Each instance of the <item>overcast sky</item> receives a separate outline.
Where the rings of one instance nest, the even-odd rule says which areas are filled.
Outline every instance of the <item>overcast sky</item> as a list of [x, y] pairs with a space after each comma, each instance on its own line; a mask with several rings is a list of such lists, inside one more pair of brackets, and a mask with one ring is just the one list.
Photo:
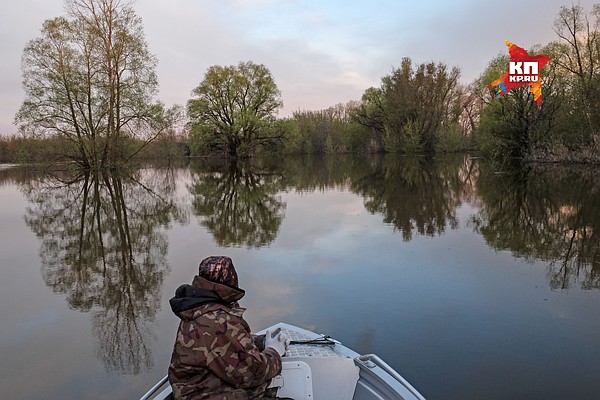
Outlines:
[[[207, 68], [212, 65], [229, 65], [248, 60], [266, 65], [272, 73], [283, 97], [284, 106], [279, 115], [286, 116], [299, 109], [310, 110], [322, 109], [349, 100], [358, 100], [367, 87], [379, 85], [380, 79], [401, 63], [402, 57], [409, 57], [416, 62], [439, 61], [461, 68], [461, 81], [468, 84], [479, 75], [494, 56], [506, 50], [505, 39], [527, 49], [536, 44], [543, 44], [556, 39], [553, 22], [561, 6], [572, 4], [566, 0], [511, 0], [495, 1], [473, 0], [371, 0], [367, 1], [309, 0], [137, 0], [134, 6], [143, 23], [150, 51], [158, 57], [159, 99], [168, 105], [185, 104], [192, 89], [200, 83]], [[1, 22], [0, 27], [0, 134], [13, 134], [18, 129], [11, 123], [25, 95], [21, 87], [20, 59], [23, 49], [28, 41], [38, 36], [43, 20], [64, 15], [63, 0], [1, 0], [0, 7]], [[575, 1], [589, 11], [594, 1]]]

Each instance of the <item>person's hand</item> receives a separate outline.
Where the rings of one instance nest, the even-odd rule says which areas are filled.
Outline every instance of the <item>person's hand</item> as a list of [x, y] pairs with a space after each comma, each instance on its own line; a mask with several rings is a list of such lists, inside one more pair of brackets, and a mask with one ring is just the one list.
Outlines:
[[290, 341], [285, 333], [280, 333], [280, 328], [272, 332], [267, 330], [266, 334], [265, 343], [265, 348], [270, 347], [276, 350], [280, 356], [284, 355], [286, 351]]

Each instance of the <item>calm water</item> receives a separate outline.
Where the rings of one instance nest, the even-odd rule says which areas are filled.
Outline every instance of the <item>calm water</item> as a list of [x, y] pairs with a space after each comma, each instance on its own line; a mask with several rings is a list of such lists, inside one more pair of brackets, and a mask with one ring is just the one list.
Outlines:
[[6, 399], [138, 399], [154, 382], [165, 375], [178, 322], [167, 303], [178, 285], [191, 280], [203, 256], [230, 254], [239, 272], [247, 318], [256, 331], [280, 320], [334, 336], [360, 353], [376, 352], [402, 374], [429, 399], [592, 399], [600, 392], [600, 186], [597, 170], [548, 167], [500, 173], [482, 161], [459, 157], [431, 161], [391, 157], [292, 158], [270, 164], [229, 166], [201, 164], [178, 168], [146, 168], [129, 174], [79, 175], [62, 171], [51, 173], [18, 169], [0, 170], [0, 382]]

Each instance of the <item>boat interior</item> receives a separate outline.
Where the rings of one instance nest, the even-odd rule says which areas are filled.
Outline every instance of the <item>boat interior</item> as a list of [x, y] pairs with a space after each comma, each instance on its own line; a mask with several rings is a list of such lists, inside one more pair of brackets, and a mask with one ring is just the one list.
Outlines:
[[[271, 331], [280, 328], [292, 341], [282, 362], [282, 372], [272, 380], [271, 387], [278, 387], [278, 397], [286, 397], [296, 400], [425, 400], [423, 396], [407, 382], [404, 378], [377, 356], [372, 354], [361, 355], [330, 338], [288, 324], [280, 323], [267, 329]], [[173, 399], [168, 382], [164, 379], [153, 388], [155, 393], [141, 399], [169, 400]]]

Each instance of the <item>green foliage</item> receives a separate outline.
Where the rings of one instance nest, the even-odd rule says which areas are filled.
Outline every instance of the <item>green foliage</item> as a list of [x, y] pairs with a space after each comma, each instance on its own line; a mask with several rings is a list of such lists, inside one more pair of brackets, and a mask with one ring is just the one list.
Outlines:
[[362, 105], [357, 111], [355, 119], [360, 123], [379, 132], [375, 139], [381, 142], [386, 151], [414, 153], [423, 152], [434, 153], [442, 131], [446, 131], [445, 127], [457, 123], [462, 112], [461, 101], [462, 93], [458, 85], [459, 69], [455, 68], [450, 69], [443, 63], [420, 64], [414, 67], [410, 58], [403, 58], [400, 68], [393, 70], [391, 74], [382, 78], [381, 88], [369, 88], [362, 97]]
[[[539, 109], [527, 85], [512, 90], [499, 98], [496, 89], [487, 86], [507, 70], [509, 60], [507, 56], [501, 55], [492, 60], [477, 82], [484, 104], [480, 113], [480, 120], [476, 137], [478, 145], [483, 154], [500, 159], [528, 159], [536, 148], [550, 142], [554, 134], [557, 118], [564, 104], [564, 90], [562, 84], [562, 78], [554, 61], [550, 61], [541, 72], [543, 100]], [[536, 54], [540, 53], [553, 56], [551, 47], [534, 49]]]
[[384, 149], [388, 152], [399, 152], [413, 154], [423, 153], [424, 147], [422, 142], [418, 123], [413, 120], [409, 120], [400, 127], [400, 134], [394, 131], [391, 131], [386, 129], [383, 140], [384, 144]]
[[384, 149], [385, 115], [383, 93], [381, 89], [370, 87], [363, 93], [359, 107], [356, 108], [352, 114], [353, 120], [366, 127], [370, 132], [375, 146], [379, 149]]
[[[76, 145], [63, 136], [57, 135], [46, 137], [19, 136], [15, 135], [8, 137], [0, 137], [0, 162], [11, 163], [35, 163], [50, 164], [58, 162], [67, 162], [77, 158], [78, 150]], [[122, 156], [127, 155], [127, 161], [113, 162], [113, 166], [118, 167], [123, 166], [133, 161], [148, 160], [171, 160], [182, 159], [189, 155], [190, 151], [187, 142], [187, 138], [177, 135], [161, 135], [158, 140], [149, 143], [145, 141], [133, 138], [122, 138], [117, 147]], [[134, 157], [129, 155], [135, 152]]]
[[124, 161], [131, 155], [118, 146], [132, 138], [145, 141], [153, 140], [163, 128], [159, 123], [163, 110], [162, 106], [152, 101], [158, 86], [155, 72], [156, 60], [149, 52], [144, 38], [141, 21], [128, 2], [108, 2], [100, 0], [65, 0], [67, 16], [44, 21], [40, 37], [30, 41], [25, 48], [22, 56], [23, 85], [26, 97], [15, 119], [22, 131], [39, 136], [59, 135], [69, 141], [78, 152], [63, 155], [72, 158], [84, 167], [100, 168]]
[[72, 149], [71, 143], [62, 137], [55, 136], [47, 138], [29, 137], [21, 135], [14, 135], [6, 137], [0, 136], [0, 162], [13, 163], [27, 163], [31, 162], [46, 163], [51, 163], [57, 161], [64, 161], [70, 159], [64, 155], [74, 153], [76, 149]]
[[194, 89], [192, 93], [195, 97], [188, 101], [188, 113], [190, 120], [190, 136], [192, 155], [198, 155], [217, 151], [227, 153], [230, 158], [248, 156], [261, 147], [268, 146], [281, 139], [281, 133], [273, 129], [276, 112], [282, 106], [281, 95], [269, 70], [263, 65], [249, 62], [241, 62], [236, 66], [213, 66], [209, 68], [199, 86]]
[[580, 6], [561, 7], [554, 26], [558, 41], [532, 49], [532, 53], [541, 53], [554, 58], [541, 70], [543, 99], [540, 110], [536, 107], [531, 94], [524, 88], [516, 89], [498, 99], [494, 99], [496, 94], [485, 86], [505, 72], [508, 65], [508, 56], [502, 55], [492, 60], [477, 82], [481, 100], [484, 104], [480, 114], [480, 121], [476, 131], [477, 144], [484, 154], [497, 158], [511, 158], [531, 160], [554, 161], [566, 160], [600, 161], [600, 154], [593, 156], [589, 150], [595, 147], [595, 134], [600, 131], [600, 118], [597, 110], [600, 104], [600, 5], [596, 5], [589, 14]]
[[309, 153], [313, 153], [313, 144], [310, 130], [301, 128], [302, 119], [295, 115], [294, 118], [288, 118], [278, 121], [279, 128], [283, 134], [283, 140], [284, 152], [294, 154]]
[[450, 124], [440, 129], [438, 141], [436, 145], [436, 152], [447, 153], [455, 153], [462, 152], [470, 148], [471, 144], [469, 139], [463, 132], [458, 124]]
[[296, 111], [291, 119], [287, 119], [283, 128], [285, 151], [289, 153], [349, 153], [372, 152], [371, 137], [369, 129], [355, 121], [352, 117], [358, 105], [354, 102], [343, 103], [320, 111]]

